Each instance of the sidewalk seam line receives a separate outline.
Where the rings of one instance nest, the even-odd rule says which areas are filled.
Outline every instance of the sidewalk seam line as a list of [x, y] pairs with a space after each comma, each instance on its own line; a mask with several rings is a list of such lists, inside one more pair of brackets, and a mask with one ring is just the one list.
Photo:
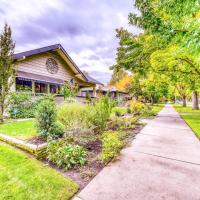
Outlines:
[[164, 156], [154, 155], [156, 154], [147, 153], [133, 150], [135, 151], [132, 152], [140, 153], [153, 156], [162, 158], [170, 160], [172, 160], [185, 163], [190, 164], [196, 165], [200, 166], [200, 163], [195, 163], [187, 161], [179, 160], [180, 159], [169, 158]]

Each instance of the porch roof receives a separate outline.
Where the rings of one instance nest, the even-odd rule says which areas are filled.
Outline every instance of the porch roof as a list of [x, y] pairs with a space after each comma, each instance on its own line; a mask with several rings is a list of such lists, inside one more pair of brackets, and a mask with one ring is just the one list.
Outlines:
[[64, 81], [60, 79], [54, 78], [49, 77], [41, 75], [29, 73], [20, 71], [17, 71], [17, 73], [16, 77], [20, 78], [24, 80], [33, 80], [46, 83], [62, 84], [64, 83]]

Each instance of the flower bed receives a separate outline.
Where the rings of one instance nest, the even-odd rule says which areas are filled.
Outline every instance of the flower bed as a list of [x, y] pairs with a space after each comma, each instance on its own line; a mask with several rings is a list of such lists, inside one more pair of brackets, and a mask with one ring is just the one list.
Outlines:
[[[85, 186], [105, 165], [120, 154], [120, 150], [124, 147], [131, 141], [142, 126], [138, 122], [139, 118], [145, 113], [151, 114], [151, 110], [141, 103], [134, 102], [130, 102], [129, 107], [114, 107], [114, 102], [107, 97], [103, 97], [98, 101], [85, 105], [71, 101], [57, 107], [52, 97], [44, 96], [46, 97], [41, 98], [36, 107], [35, 119], [27, 120], [30, 124], [23, 127], [23, 121], [11, 122], [8, 127], [12, 125], [21, 127], [25, 129], [24, 135], [20, 132], [14, 133], [8, 129], [4, 129], [8, 132], [0, 139], [7, 142], [28, 152], [40, 159], [47, 164], [55, 168], [79, 183], [81, 188]], [[35, 135], [29, 134], [33, 131], [28, 131], [30, 127], [38, 134]], [[8, 135], [14, 136], [19, 138], [12, 138]], [[13, 126], [11, 130], [16, 130]], [[25, 139], [23, 141], [18, 139]]]

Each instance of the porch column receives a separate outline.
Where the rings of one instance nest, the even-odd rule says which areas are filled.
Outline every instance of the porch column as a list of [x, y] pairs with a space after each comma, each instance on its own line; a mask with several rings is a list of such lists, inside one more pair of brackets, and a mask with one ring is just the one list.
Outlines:
[[96, 87], [93, 87], [93, 97], [96, 97]]
[[58, 85], [56, 85], [56, 94], [58, 94]]
[[47, 84], [47, 92], [49, 95], [50, 91], [50, 84]]
[[32, 94], [35, 94], [35, 81], [32, 81]]

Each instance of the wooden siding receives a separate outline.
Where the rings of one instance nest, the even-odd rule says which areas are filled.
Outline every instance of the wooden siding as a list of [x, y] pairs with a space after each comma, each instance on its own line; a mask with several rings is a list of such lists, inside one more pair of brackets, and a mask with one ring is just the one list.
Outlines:
[[[81, 79], [76, 78], [74, 73], [70, 68], [63, 60], [63, 59], [59, 57], [60, 56], [52, 53], [43, 53], [41, 54], [28, 57], [23, 60], [17, 62], [16, 65], [16, 69], [20, 71], [26, 72], [34, 74], [37, 74], [49, 77], [56, 78], [66, 81], [70, 81], [73, 78], [78, 84], [83, 85], [87, 84], [80, 80]], [[59, 68], [58, 72], [56, 74], [52, 74], [47, 71], [46, 66], [46, 60], [51, 57], [56, 60], [58, 64]]]

